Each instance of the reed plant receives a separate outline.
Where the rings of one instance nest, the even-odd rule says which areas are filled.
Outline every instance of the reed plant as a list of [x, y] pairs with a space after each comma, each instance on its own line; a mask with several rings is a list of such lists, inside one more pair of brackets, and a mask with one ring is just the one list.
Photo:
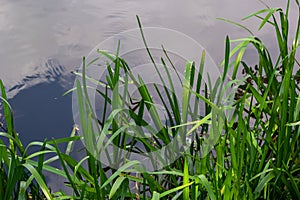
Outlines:
[[[241, 24], [233, 23], [249, 31], [249, 37], [231, 40], [226, 36], [225, 45], [225, 56], [222, 65], [223, 74], [213, 83], [203, 81], [203, 72], [206, 56], [203, 51], [200, 66], [196, 66], [194, 62], [187, 62], [180, 83], [181, 97], [175, 89], [168, 66], [177, 71], [166, 50], [162, 48], [163, 55], [160, 60], [163, 68], [158, 69], [144, 35], [141, 23], [138, 19], [142, 40], [163, 87], [155, 85], [151, 89], [141, 77], [134, 76], [131, 66], [119, 55], [119, 45], [115, 54], [99, 50], [98, 53], [107, 60], [106, 65], [107, 74], [104, 81], [94, 80], [86, 74], [86, 70], [98, 60], [87, 62], [84, 57], [82, 72], [76, 72], [78, 78], [74, 89], [69, 91], [76, 91], [80, 122], [79, 127], [82, 135], [77, 135], [78, 128], [74, 127], [71, 137], [41, 142], [33, 142], [24, 148], [14, 128], [12, 111], [7, 100], [3, 84], [0, 82], [6, 129], [1, 133], [0, 158], [1, 163], [0, 182], [1, 199], [148, 199], [300, 199], [300, 148], [299, 140], [300, 128], [300, 94], [299, 90], [300, 72], [297, 56], [300, 33], [300, 14], [295, 24], [296, 30], [293, 36], [289, 29], [291, 22], [289, 16], [291, 3], [300, 10], [299, 0], [292, 2], [288, 0], [286, 8], [267, 8], [246, 16], [244, 20], [254, 17], [261, 21], [259, 30], [268, 25], [274, 28], [279, 54], [275, 55], [270, 52], [262, 40]], [[165, 151], [168, 156], [177, 158], [167, 165], [157, 166], [158, 161], [164, 164], [164, 156], [148, 157], [154, 170], [143, 170], [141, 161], [128, 159], [120, 151], [125, 150], [130, 153], [145, 154], [157, 151], [169, 144], [178, 134], [184, 143], [189, 145], [187, 149], [178, 149], [178, 143], [170, 150], [180, 150], [176, 152]], [[63, 191], [51, 192], [44, 176], [44, 170], [58, 175], [67, 180], [63, 183], [72, 190], [67, 194]], [[103, 100], [97, 104], [104, 108], [99, 117], [94, 110], [89, 97], [89, 82], [96, 82], [100, 88], [93, 88]], [[87, 147], [82, 149], [84, 156], [78, 160], [70, 154], [73, 144], [81, 138]], [[245, 51], [249, 48], [255, 48], [257, 55], [257, 65], [249, 66], [245, 60]], [[214, 149], [210, 151], [204, 148], [207, 131], [212, 134], [221, 133], [214, 142]], [[135, 104], [126, 89], [121, 91], [121, 84], [124, 89], [132, 85], [138, 90], [139, 100]], [[159, 108], [155, 106], [154, 95], [160, 100], [166, 112], [166, 116], [159, 116]], [[112, 155], [113, 159], [104, 164], [99, 159], [100, 153]], [[40, 150], [29, 155], [27, 150], [33, 146], [38, 146]], [[64, 152], [59, 148], [59, 143], [67, 143], [67, 148]], [[53, 161], [61, 162], [61, 169], [52, 165]], [[144, 118], [147, 111], [153, 124]], [[201, 101], [205, 107], [198, 108]], [[113, 145], [116, 149], [110, 149], [108, 145]], [[232, 103], [225, 104], [231, 97]], [[222, 114], [230, 110], [230, 115]], [[167, 75], [166, 80], [161, 74]]]

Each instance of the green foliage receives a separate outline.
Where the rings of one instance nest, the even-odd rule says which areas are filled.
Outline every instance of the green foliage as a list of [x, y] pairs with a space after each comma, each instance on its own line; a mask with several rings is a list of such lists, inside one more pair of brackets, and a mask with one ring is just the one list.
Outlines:
[[[119, 57], [119, 44], [115, 55], [101, 50], [97, 52], [107, 59], [107, 71], [106, 82], [99, 82], [86, 75], [86, 69], [98, 59], [96, 59], [87, 64], [84, 58], [82, 73], [76, 73], [79, 77], [73, 90], [77, 93], [81, 127], [83, 135], [79, 137], [75, 126], [70, 137], [44, 142], [32, 142], [25, 149], [14, 130], [13, 112], [7, 100], [4, 87], [0, 80], [0, 84], [6, 128], [0, 134], [0, 199], [146, 199], [300, 199], [300, 149], [299, 138], [300, 112], [299, 63], [296, 58], [300, 32], [300, 14], [297, 22], [295, 35], [291, 37], [289, 29], [289, 16], [290, 0], [285, 10], [280, 8], [267, 8], [249, 15], [244, 20], [255, 17], [261, 20], [258, 30], [268, 25], [274, 28], [280, 53], [274, 62], [268, 49], [260, 39], [254, 36], [252, 32], [241, 24], [225, 20], [245, 29], [250, 33], [250, 37], [233, 40], [226, 36], [225, 45], [225, 53], [222, 76], [216, 81], [215, 85], [203, 83], [202, 76], [205, 60], [205, 52], [202, 52], [201, 66], [195, 66], [195, 62], [187, 62], [181, 84], [182, 99], [176, 92], [167, 63], [176, 70], [165, 49], [161, 48], [165, 55], [160, 59], [164, 70], [160, 71], [147, 45], [139, 18], [138, 20], [143, 41], [150, 58], [163, 86], [154, 85], [154, 90], [145, 85], [143, 79], [132, 74], [131, 69], [123, 58]], [[153, 152], [169, 144], [177, 134], [184, 141], [191, 137], [191, 146], [175, 161], [161, 169], [150, 172], [141, 170], [141, 162], [124, 160], [118, 167], [112, 160], [106, 167], [96, 158], [100, 152], [107, 153], [109, 145], [114, 144], [117, 148], [113, 152], [114, 160], [121, 160], [119, 148], [138, 153]], [[96, 89], [98, 93], [104, 100], [102, 117], [98, 119], [88, 96], [88, 81], [94, 81], [105, 90]], [[58, 175], [66, 180], [65, 184], [72, 192], [69, 196], [62, 191], [53, 192], [48, 188], [44, 175], [45, 171]], [[120, 94], [120, 81], [126, 89], [130, 84], [136, 87], [140, 97], [138, 104], [134, 109], [124, 99], [131, 100], [128, 93]], [[79, 160], [75, 160], [70, 154], [75, 141], [83, 139], [87, 147], [85, 156]], [[222, 132], [212, 152], [202, 147], [206, 145], [204, 136], [207, 131]], [[245, 51], [251, 45], [255, 48], [258, 58], [256, 66], [249, 66], [243, 59]], [[162, 103], [167, 114], [168, 125], [159, 115], [153, 96], [157, 96]], [[234, 98], [234, 103], [225, 107], [220, 106], [220, 101], [226, 99], [222, 90], [230, 90], [228, 97]], [[143, 116], [148, 111], [155, 127], [150, 126]], [[150, 133], [152, 137], [135, 137], [127, 132], [129, 128], [138, 136], [144, 136]], [[67, 143], [67, 150], [63, 153], [59, 147], [59, 143]], [[52, 163], [58, 159], [63, 169], [52, 167]], [[41, 149], [28, 155], [27, 153], [33, 145]], [[232, 112], [228, 117], [219, 114], [230, 108]], [[204, 110], [199, 111], [199, 102], [205, 103]], [[132, 121], [146, 130], [131, 125]], [[151, 159], [153, 167], [158, 160]], [[163, 78], [162, 73], [167, 74], [167, 79]], [[162, 163], [164, 158], [157, 156]], [[300, 9], [298, 1], [294, 3]], [[45, 161], [45, 155], [51, 157]], [[239, 43], [232, 48], [232, 43]], [[238, 76], [241, 71], [244, 77]], [[231, 71], [231, 79], [227, 80]], [[124, 113], [124, 108], [130, 111]], [[108, 115], [110, 106], [112, 110]], [[290, 45], [291, 38], [294, 42]], [[118, 121], [114, 120], [118, 116]], [[108, 141], [103, 141], [108, 137]]]

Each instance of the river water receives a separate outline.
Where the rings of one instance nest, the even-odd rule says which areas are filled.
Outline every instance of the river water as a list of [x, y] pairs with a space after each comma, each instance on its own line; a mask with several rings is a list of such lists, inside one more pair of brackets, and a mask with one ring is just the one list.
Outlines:
[[[252, 19], [242, 22], [241, 18], [253, 12], [264, 8], [263, 4], [258, 1], [252, 1], [242, 2], [238, 0], [212, 0], [208, 1], [200, 0], [190, 0], [186, 1], [174, 0], [155, 1], [131, 0], [112, 0], [108, 1], [98, 0], [81, 1], [75, 0], [0, 0], [0, 77], [3, 81], [7, 89], [9, 98], [15, 112], [16, 128], [22, 140], [27, 143], [33, 140], [42, 140], [46, 137], [51, 138], [67, 137], [73, 126], [71, 94], [63, 97], [63, 93], [72, 87], [74, 79], [70, 72], [80, 67], [82, 57], [87, 55], [98, 43], [119, 32], [138, 27], [135, 15], [139, 15], [144, 27], [161, 27], [175, 30], [183, 33], [193, 38], [203, 46], [218, 65], [222, 62], [224, 51], [224, 41], [227, 34], [233, 39], [250, 35], [245, 30], [216, 19], [223, 18], [242, 23], [252, 30], [259, 36], [264, 39], [267, 46], [276, 52], [276, 44], [274, 40], [274, 32], [268, 27], [257, 33], [259, 20]], [[286, 1], [278, 0], [263, 1], [273, 7], [284, 6]], [[251, 50], [246, 52], [249, 57], [255, 56]], [[296, 9], [292, 8], [291, 15], [296, 16]], [[290, 28], [294, 30], [295, 26]]]

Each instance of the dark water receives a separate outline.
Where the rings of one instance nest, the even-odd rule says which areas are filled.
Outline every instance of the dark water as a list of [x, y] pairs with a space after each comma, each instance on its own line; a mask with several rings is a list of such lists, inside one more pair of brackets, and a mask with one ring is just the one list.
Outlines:
[[[195, 0], [187, 1], [173, 0], [159, 1], [115, 0], [111, 1], [95, 0], [86, 1], [68, 0], [21, 0], [0, 0], [0, 77], [6, 86], [11, 103], [15, 112], [16, 122], [16, 128], [25, 144], [33, 140], [41, 140], [45, 137], [55, 138], [68, 136], [73, 126], [71, 106], [71, 95], [61, 96], [64, 92], [72, 87], [74, 78], [69, 72], [77, 69], [80, 65], [81, 58], [100, 42], [112, 35], [133, 28], [137, 28], [136, 15], [140, 16], [144, 27], [150, 26], [174, 29], [188, 35], [204, 46], [217, 64], [221, 63], [224, 51], [224, 39], [227, 34], [232, 38], [238, 38], [248, 36], [246, 31], [216, 19], [219, 17], [241, 22], [241, 18], [248, 14], [264, 7], [259, 1], [249, 1], [242, 3], [238, 0], [232, 0], [222, 1], [218, 0], [204, 1]], [[267, 46], [276, 52], [275, 43], [272, 38], [274, 34], [269, 27], [260, 32], [256, 32], [260, 37], [264, 38]], [[252, 19], [242, 22], [255, 32], [260, 21]], [[285, 1], [270, 1], [264, 1], [272, 6], [283, 6]], [[295, 16], [296, 9], [291, 9], [291, 15]], [[250, 57], [254, 56], [250, 49], [247, 53]], [[292, 31], [296, 28], [292, 26]]]

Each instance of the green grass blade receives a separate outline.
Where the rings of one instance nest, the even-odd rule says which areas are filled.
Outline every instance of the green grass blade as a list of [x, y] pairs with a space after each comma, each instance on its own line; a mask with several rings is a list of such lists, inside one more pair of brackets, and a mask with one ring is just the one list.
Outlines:
[[109, 184], [118, 176], [123, 172], [129, 168], [134, 166], [138, 164], [140, 164], [140, 162], [138, 161], [133, 160], [135, 161], [130, 161], [122, 166], [113, 174], [108, 178], [106, 182], [101, 185], [101, 188], [104, 188]]
[[[189, 170], [187, 157], [185, 157], [184, 160], [184, 172], [183, 181], [183, 185], [187, 185], [189, 182]], [[189, 187], [185, 187], [183, 190], [183, 200], [189, 200], [189, 196], [190, 190], [189, 192]]]
[[160, 198], [164, 197], [172, 193], [177, 192], [183, 189], [192, 185], [193, 183], [194, 185], [194, 181], [187, 184], [183, 185], [182, 185], [178, 187], [174, 188], [160, 194]]
[[33, 176], [35, 180], [36, 180], [44, 194], [47, 200], [53, 200], [53, 198], [48, 188], [43, 179], [37, 171], [32, 165], [26, 163], [22, 165], [33, 175]]
[[109, 199], [111, 199], [115, 194], [121, 185], [122, 183], [126, 178], [127, 177], [120, 176], [122, 177], [118, 177], [114, 183], [110, 191], [109, 195]]

